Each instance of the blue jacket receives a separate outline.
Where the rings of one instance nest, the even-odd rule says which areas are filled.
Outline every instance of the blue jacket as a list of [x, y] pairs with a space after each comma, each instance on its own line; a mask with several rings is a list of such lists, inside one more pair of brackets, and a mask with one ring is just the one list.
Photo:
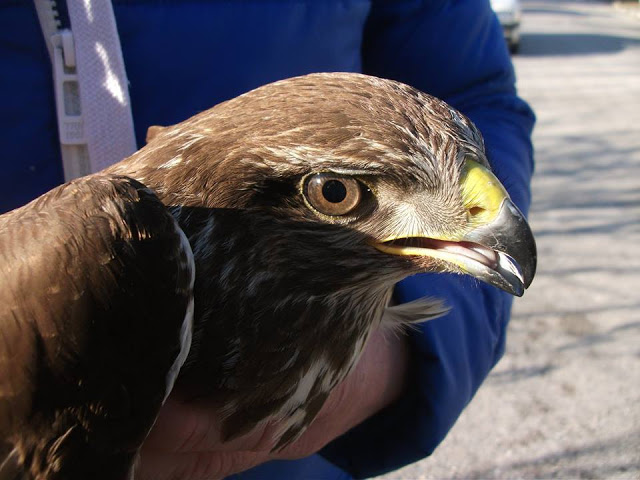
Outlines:
[[[527, 211], [530, 200], [529, 183], [533, 167], [530, 137], [535, 117], [527, 105], [516, 96], [514, 72], [499, 27], [487, 0], [325, 0], [206, 1], [113, 0], [126, 65], [138, 142], [142, 146], [148, 126], [173, 124], [226, 99], [273, 80], [318, 71], [357, 71], [402, 81], [444, 99], [470, 117], [483, 132], [492, 166], [522, 211]], [[427, 295], [443, 297], [453, 309], [449, 315], [421, 326], [419, 331], [409, 333], [413, 349], [412, 382], [402, 399], [327, 446], [319, 455], [295, 462], [273, 462], [237, 478], [359, 478], [383, 473], [429, 455], [443, 438], [502, 353], [512, 298], [496, 289], [465, 277], [421, 275], [402, 282], [395, 293], [399, 302]], [[0, 212], [12, 209], [49, 190], [63, 180], [56, 125], [49, 58], [31, 0], [1, 0], [0, 7], [0, 135], [3, 151], [0, 161]]]

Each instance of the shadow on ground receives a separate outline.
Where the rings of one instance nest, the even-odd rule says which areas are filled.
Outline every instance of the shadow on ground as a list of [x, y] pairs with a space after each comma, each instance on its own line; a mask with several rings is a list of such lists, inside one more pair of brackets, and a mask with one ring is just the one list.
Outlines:
[[452, 477], [454, 478], [477, 479], [500, 478], [558, 478], [591, 479], [605, 478], [633, 471], [637, 466], [634, 462], [603, 463], [598, 460], [630, 446], [636, 445], [640, 438], [640, 432], [635, 432], [631, 434], [600, 441], [596, 441], [577, 447], [564, 449], [559, 452], [519, 462], [515, 462], [491, 469], [477, 470], [466, 474], [462, 477]]
[[619, 36], [591, 34], [525, 33], [521, 38], [520, 56], [562, 56], [616, 53], [631, 47], [640, 45], [640, 41], [634, 38]]

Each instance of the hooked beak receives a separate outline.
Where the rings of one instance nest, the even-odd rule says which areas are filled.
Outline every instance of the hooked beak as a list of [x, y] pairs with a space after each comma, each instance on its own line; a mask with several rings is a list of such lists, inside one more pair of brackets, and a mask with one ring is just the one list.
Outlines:
[[481, 262], [473, 261], [465, 262], [466, 273], [517, 296], [522, 296], [525, 289], [529, 287], [535, 274], [537, 259], [535, 240], [528, 224], [524, 216], [509, 198], [505, 198], [502, 203], [495, 219], [491, 222], [477, 227], [463, 237], [463, 241], [482, 246], [495, 254], [495, 262], [488, 264]]
[[489, 170], [472, 160], [466, 160], [461, 181], [461, 190], [464, 202], [470, 217], [469, 225], [465, 232], [456, 238], [438, 237], [398, 237], [373, 245], [379, 250], [389, 254], [429, 257], [437, 259], [454, 266], [455, 270], [465, 273], [517, 296], [522, 296], [525, 290], [532, 282], [536, 269], [537, 257], [535, 241], [530, 228], [524, 216], [510, 199], [505, 189]]

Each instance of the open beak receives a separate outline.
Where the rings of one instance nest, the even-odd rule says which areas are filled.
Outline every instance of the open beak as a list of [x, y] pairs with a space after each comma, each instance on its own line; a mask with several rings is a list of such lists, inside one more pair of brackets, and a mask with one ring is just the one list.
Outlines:
[[505, 189], [489, 170], [472, 160], [467, 160], [461, 180], [461, 191], [470, 219], [468, 229], [455, 239], [442, 236], [436, 238], [428, 237], [398, 237], [374, 245], [378, 250], [395, 255], [428, 256], [453, 265], [455, 269], [502, 289], [516, 296], [521, 296], [531, 283], [535, 274], [537, 259], [536, 246], [532, 232], [524, 216], [510, 199]]

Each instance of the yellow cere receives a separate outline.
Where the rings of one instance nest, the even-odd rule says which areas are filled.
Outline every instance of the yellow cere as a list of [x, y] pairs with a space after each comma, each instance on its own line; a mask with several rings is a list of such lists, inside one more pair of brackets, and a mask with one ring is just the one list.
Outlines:
[[472, 160], [466, 158], [463, 168], [460, 183], [462, 196], [465, 206], [470, 213], [471, 228], [492, 222], [498, 214], [501, 205], [504, 199], [509, 197], [505, 189], [497, 178], [487, 168]]

